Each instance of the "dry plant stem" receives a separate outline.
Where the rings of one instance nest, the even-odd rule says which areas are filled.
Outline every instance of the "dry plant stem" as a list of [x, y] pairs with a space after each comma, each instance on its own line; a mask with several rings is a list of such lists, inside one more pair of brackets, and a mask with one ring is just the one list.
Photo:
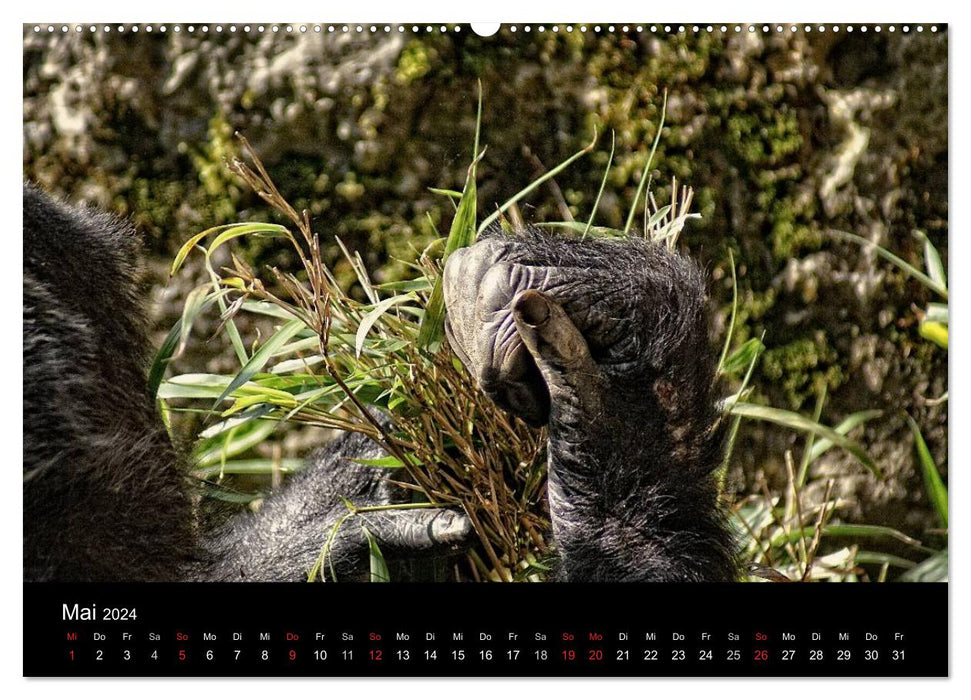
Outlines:
[[[550, 178], [547, 183], [560, 211], [560, 215], [564, 221], [573, 222], [574, 218], [561, 189], [556, 182], [555, 178]], [[536, 156], [528, 146], [524, 146], [523, 151], [539, 173], [532, 179], [537, 180], [549, 171], [537, 155]]]
[[832, 491], [834, 487], [834, 480], [830, 479], [827, 483], [824, 496], [817, 520], [812, 541], [809, 550], [807, 557], [807, 566], [802, 581], [808, 581], [812, 572], [812, 568], [821, 539], [823, 527], [835, 508], [835, 504], [829, 507]]
[[784, 512], [781, 518], [776, 514], [776, 510], [772, 506], [772, 497], [770, 489], [764, 475], [760, 477], [760, 489], [764, 497], [772, 510], [774, 520], [782, 530], [784, 535], [784, 547], [792, 562], [798, 562], [798, 557], [792, 545], [791, 531]]
[[[785, 464], [786, 464], [790, 503], [787, 509], [787, 519], [794, 517], [796, 518], [798, 532], [803, 533], [804, 521], [799, 496], [793, 458], [791, 450], [786, 450], [785, 455]], [[801, 551], [803, 564], [803, 572], [804, 576], [809, 567], [809, 561], [805, 538], [802, 534], [799, 539], [799, 546]]]

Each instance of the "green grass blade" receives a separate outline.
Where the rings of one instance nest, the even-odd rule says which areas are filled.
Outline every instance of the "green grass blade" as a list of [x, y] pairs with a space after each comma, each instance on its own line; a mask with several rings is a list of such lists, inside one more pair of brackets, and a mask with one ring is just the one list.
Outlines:
[[[847, 417], [832, 429], [841, 435], [846, 435], [856, 427], [872, 419], [882, 415], [884, 411], [872, 409], [854, 413]], [[812, 463], [833, 446], [832, 442], [824, 438], [814, 441], [809, 457], [809, 462]]]
[[858, 443], [807, 417], [791, 411], [741, 402], [737, 402], [729, 409], [732, 414], [751, 419], [767, 421], [795, 430], [812, 432], [819, 437], [825, 438], [850, 453], [864, 466], [877, 476], [883, 478], [882, 472], [865, 451]]
[[915, 447], [921, 467], [927, 495], [944, 527], [948, 528], [948, 491], [942, 480], [938, 469], [916, 422], [911, 416], [907, 415], [907, 420], [914, 437]]
[[724, 372], [724, 367], [729, 351], [734, 334], [735, 325], [737, 316], [738, 292], [736, 267], [735, 266], [733, 252], [729, 248], [729, 257], [732, 280], [733, 295], [732, 300], [732, 309], [727, 332], [721, 355], [718, 362], [716, 373], [720, 375]]
[[943, 349], [948, 350], [948, 326], [935, 322], [925, 320], [919, 324], [918, 330], [920, 335], [926, 339], [933, 342]]
[[[240, 334], [231, 315], [228, 315], [228, 308], [223, 298], [217, 296], [217, 303], [219, 307], [221, 316], [225, 320], [223, 325], [228, 335], [237, 358], [241, 365], [246, 363], [249, 358]], [[211, 259], [207, 252], [205, 259], [205, 267], [209, 275], [214, 293], [222, 289], [222, 279], [216, 272], [211, 263]]]
[[901, 575], [897, 580], [907, 582], [944, 582], [948, 581], [949, 555], [947, 548], [929, 557], [912, 569]]
[[663, 97], [661, 116], [649, 156], [642, 173], [641, 178], [624, 227], [624, 233], [628, 235], [632, 227], [638, 204], [642, 196], [648, 180], [651, 168], [661, 136], [666, 116], [667, 92], [665, 89]]
[[[482, 156], [479, 149], [482, 107], [482, 89], [480, 80], [479, 87], [479, 94], [472, 162], [469, 167], [463, 191], [447, 238], [442, 260], [443, 266], [454, 251], [473, 244], [476, 238], [477, 193], [476, 186], [476, 172], [477, 164]], [[444, 336], [444, 325], [445, 313], [442, 275], [436, 281], [423, 316], [417, 340], [418, 347], [433, 352], [438, 350]]]
[[244, 235], [255, 235], [261, 237], [289, 237], [289, 231], [283, 225], [255, 222], [242, 224], [229, 224], [213, 227], [191, 237], [179, 250], [170, 269], [170, 275], [175, 275], [184, 263], [192, 249], [208, 236], [214, 234], [219, 234], [206, 252], [206, 256], [210, 257], [215, 250], [228, 241]]
[[764, 350], [764, 346], [760, 340], [756, 338], [751, 338], [728, 357], [721, 369], [721, 373], [728, 375], [732, 375], [747, 369], [755, 358]]
[[486, 229], [501, 215], [524, 197], [537, 189], [540, 185], [554, 177], [567, 168], [575, 161], [593, 150], [598, 137], [594, 133], [594, 138], [588, 145], [565, 160], [554, 168], [545, 173], [505, 202], [479, 225], [478, 230], [480, 234]]
[[216, 250], [227, 242], [239, 237], [249, 235], [261, 238], [289, 238], [290, 234], [288, 229], [282, 225], [265, 223], [247, 223], [234, 226], [220, 233], [213, 241], [207, 251], [207, 257], [211, 257]]
[[947, 285], [946, 273], [939, 253], [925, 233], [921, 231], [916, 231], [917, 235], [923, 239], [924, 247], [925, 265], [929, 275], [934, 281], [946, 289]]
[[170, 276], [175, 275], [184, 263], [192, 249], [204, 239], [212, 234], [228, 230], [239, 224], [227, 224], [214, 227], [203, 231], [189, 238], [182, 246], [177, 253], [170, 269]]
[[871, 248], [881, 257], [916, 279], [945, 299], [949, 298], [947, 288], [916, 268], [884, 248], [858, 235], [836, 230], [828, 230], [828, 234], [845, 241]]
[[558, 229], [563, 229], [581, 234], [581, 240], [588, 236], [603, 238], [625, 238], [622, 230], [603, 226], [597, 226], [587, 229], [586, 224], [581, 222], [557, 221], [548, 221], [535, 224], [535, 225], [543, 228]]
[[905, 569], [913, 569], [917, 564], [910, 560], [891, 554], [881, 552], [863, 551], [857, 551], [855, 558], [856, 563], [861, 564], [885, 564]]
[[431, 193], [442, 195], [457, 200], [461, 198], [462, 194], [461, 192], [454, 190], [447, 189], [441, 188], [435, 188], [429, 187], [428, 189]]
[[[797, 489], [801, 489], [806, 483], [809, 467], [812, 461], [811, 458], [812, 451], [815, 440], [815, 434], [811, 432], [806, 434], [806, 442], [796, 479]], [[827, 388], [825, 383], [817, 399], [813, 417], [814, 422], [819, 423], [826, 398]]]
[[607, 182], [615, 152], [615, 131], [611, 130], [611, 147], [607, 165], [605, 169], [600, 188], [596, 197], [592, 208], [590, 217], [583, 231], [582, 238], [585, 239], [592, 226], [596, 216], [605, 187]]
[[[821, 533], [825, 537], [833, 537], [861, 539], [867, 538], [886, 539], [894, 539], [922, 551], [929, 551], [919, 541], [891, 527], [865, 524], [828, 524], [823, 526]], [[794, 542], [800, 539], [814, 537], [815, 527], [809, 527], [792, 529], [787, 532], [780, 530], [772, 537], [771, 546], [776, 547], [786, 541]]]

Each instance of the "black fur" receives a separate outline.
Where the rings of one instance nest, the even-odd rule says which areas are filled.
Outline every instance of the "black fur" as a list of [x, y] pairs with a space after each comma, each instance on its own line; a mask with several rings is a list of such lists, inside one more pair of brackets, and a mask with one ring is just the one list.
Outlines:
[[147, 358], [145, 323], [137, 293], [139, 242], [131, 228], [108, 216], [62, 206], [32, 187], [24, 186], [24, 368], [23, 387], [24, 429], [24, 574], [26, 580], [171, 580], [180, 577], [184, 563], [194, 556], [196, 539], [192, 509], [174, 451], [149, 399], [144, 371]]
[[[446, 301], [451, 299], [449, 335], [488, 393], [515, 412], [523, 405], [529, 408], [526, 417], [549, 423], [549, 488], [554, 537], [561, 560], [559, 577], [566, 580], [691, 581], [735, 579], [737, 572], [732, 538], [719, 502], [714, 472], [721, 460], [724, 431], [719, 421], [714, 390], [714, 354], [709, 344], [704, 276], [693, 262], [658, 245], [641, 240], [580, 240], [531, 228], [508, 235], [495, 230], [451, 260], [446, 275]], [[585, 340], [596, 368], [578, 393], [563, 389], [551, 396], [532, 359], [522, 348], [511, 313], [514, 297], [526, 289], [537, 289], [559, 304]], [[529, 396], [538, 384], [544, 393], [538, 400]], [[493, 353], [482, 352], [482, 342], [493, 343]], [[474, 312], [462, 312], [469, 304], [476, 304]]]
[[[712, 475], [722, 443], [712, 392], [713, 362], [707, 339], [703, 277], [692, 263], [659, 247], [637, 242], [574, 241], [530, 229], [508, 238], [496, 233], [450, 260], [445, 278], [463, 259], [478, 270], [451, 287], [465, 298], [488, 293], [495, 322], [471, 322], [459, 302], [449, 304], [449, 335], [457, 352], [478, 376], [488, 394], [514, 412], [550, 427], [550, 496], [555, 538], [562, 561], [559, 577], [570, 580], [722, 580], [735, 576], [731, 545]], [[392, 488], [384, 471], [347, 464], [350, 456], [376, 457], [376, 448], [359, 436], [345, 436], [314, 455], [307, 468], [257, 513], [235, 518], [212, 536], [201, 537], [184, 471], [148, 396], [144, 371], [148, 356], [137, 284], [139, 244], [131, 227], [107, 216], [68, 207], [24, 186], [24, 570], [25, 580], [303, 580], [346, 510], [342, 496], [359, 506], [400, 502], [408, 496]], [[598, 367], [596, 414], [584, 410], [586, 400], [549, 390], [516, 334], [509, 310], [515, 292], [538, 288], [559, 303], [582, 334]], [[367, 576], [367, 548], [361, 524], [378, 537], [388, 558], [440, 557], [460, 548], [469, 531], [463, 515], [449, 511], [392, 511], [360, 515], [336, 531], [327, 567], [346, 580]], [[479, 345], [475, 350], [455, 341], [457, 335]]]
[[[360, 436], [346, 435], [312, 456], [306, 469], [254, 514], [237, 517], [211, 536], [201, 536], [183, 463], [171, 444], [149, 396], [145, 374], [148, 358], [144, 318], [138, 292], [140, 244], [131, 227], [109, 216], [67, 207], [28, 185], [24, 186], [24, 580], [135, 581], [207, 580], [304, 581], [339, 519], [348, 514], [343, 497], [358, 507], [407, 501], [409, 495], [391, 487], [387, 471], [353, 465], [352, 457], [376, 457], [375, 447]], [[468, 522], [457, 512], [433, 509], [363, 514], [349, 518], [330, 544], [325, 573], [344, 580], [365, 578], [369, 572], [364, 526], [381, 542], [387, 558], [441, 558], [455, 551], [469, 534]]]

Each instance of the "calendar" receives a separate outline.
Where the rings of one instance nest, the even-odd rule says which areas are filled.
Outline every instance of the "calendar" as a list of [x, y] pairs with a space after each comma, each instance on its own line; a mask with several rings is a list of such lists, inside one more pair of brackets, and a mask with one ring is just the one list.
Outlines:
[[422, 23], [226, 22], [23, 24], [23, 481], [24, 675], [31, 677], [947, 677], [949, 632], [949, 26], [942, 22], [885, 23], [677, 22]]
[[[947, 676], [947, 586], [920, 585], [921, 606], [906, 606], [914, 586], [803, 587], [760, 585], [622, 585], [476, 586], [395, 584], [385, 587], [349, 584], [322, 588], [295, 585], [143, 585], [28, 586], [24, 591], [32, 614], [26, 624], [25, 671], [27, 675], [108, 676], [631, 676], [656, 677], [703, 676], [781, 677], [790, 676]], [[449, 602], [449, 615], [440, 618], [428, 613], [444, 599]]]

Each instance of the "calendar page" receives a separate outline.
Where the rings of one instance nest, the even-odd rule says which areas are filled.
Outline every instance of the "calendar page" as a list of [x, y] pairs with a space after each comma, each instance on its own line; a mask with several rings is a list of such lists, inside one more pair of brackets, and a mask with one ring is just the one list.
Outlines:
[[550, 676], [716, 677], [948, 676], [948, 28], [946, 24], [579, 23], [473, 24], [296, 23], [28, 24], [23, 25], [23, 468], [24, 676]]

